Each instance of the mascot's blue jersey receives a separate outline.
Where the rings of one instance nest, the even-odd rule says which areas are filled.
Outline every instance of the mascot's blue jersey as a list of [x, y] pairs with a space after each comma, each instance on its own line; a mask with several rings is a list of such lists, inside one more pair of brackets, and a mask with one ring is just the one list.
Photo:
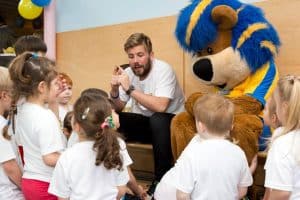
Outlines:
[[227, 96], [232, 97], [238, 97], [242, 95], [247, 95], [251, 96], [256, 99], [262, 103], [262, 105], [265, 105], [266, 100], [272, 93], [275, 87], [279, 77], [278, 76], [278, 72], [273, 61], [269, 62], [268, 62], [264, 65], [258, 70], [244, 81], [232, 90], [230, 92]]

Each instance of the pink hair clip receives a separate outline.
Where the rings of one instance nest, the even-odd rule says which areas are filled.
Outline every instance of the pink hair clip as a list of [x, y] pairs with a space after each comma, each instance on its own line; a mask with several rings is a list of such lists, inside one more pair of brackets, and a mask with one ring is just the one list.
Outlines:
[[104, 129], [105, 127], [109, 127], [109, 124], [105, 121], [100, 125], [101, 129]]

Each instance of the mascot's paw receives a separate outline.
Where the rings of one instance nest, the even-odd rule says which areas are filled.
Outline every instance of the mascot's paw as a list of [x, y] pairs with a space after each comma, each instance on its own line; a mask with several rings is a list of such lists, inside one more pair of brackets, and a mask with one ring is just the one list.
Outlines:
[[234, 140], [236, 140], [237, 144], [238, 145], [242, 148], [246, 155], [249, 164], [250, 164], [253, 158], [258, 152], [258, 139], [261, 133], [263, 128], [263, 124], [261, 119], [258, 117], [254, 115], [242, 114], [238, 115], [234, 115], [234, 126], [232, 132], [231, 130], [231, 135]]
[[186, 112], [182, 112], [174, 117], [172, 120], [171, 125], [171, 139], [172, 151], [175, 162], [189, 142], [194, 136], [196, 132], [196, 128], [195, 123], [193, 116]]
[[199, 92], [195, 92], [197, 93], [194, 93], [190, 95], [185, 103], [185, 108], [188, 113], [193, 116], [193, 107], [195, 103], [198, 98], [204, 95], [204, 93]]
[[235, 114], [248, 114], [259, 115], [262, 109], [262, 105], [258, 100], [253, 98], [253, 97], [245, 95], [241, 95], [243, 96], [232, 98], [231, 97], [231, 101], [234, 103], [235, 107]]

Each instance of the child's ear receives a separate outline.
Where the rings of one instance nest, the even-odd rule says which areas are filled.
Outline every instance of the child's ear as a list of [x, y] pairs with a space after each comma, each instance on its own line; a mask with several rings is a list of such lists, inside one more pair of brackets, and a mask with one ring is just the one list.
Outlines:
[[196, 125], [198, 129], [198, 132], [202, 132], [201, 133], [206, 131], [206, 127], [202, 122], [198, 121], [196, 122], [197, 124]]
[[46, 90], [47, 92], [48, 87], [45, 81], [41, 81], [38, 85], [38, 88], [37, 88], [40, 93], [45, 93]]

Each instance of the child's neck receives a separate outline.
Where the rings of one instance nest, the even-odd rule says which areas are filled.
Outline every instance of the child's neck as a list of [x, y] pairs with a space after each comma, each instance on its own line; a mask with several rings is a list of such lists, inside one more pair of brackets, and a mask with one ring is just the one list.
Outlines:
[[45, 102], [43, 98], [39, 95], [35, 96], [30, 96], [26, 98], [27, 102], [34, 104], [39, 104], [37, 105], [44, 106], [45, 104]]
[[214, 139], [226, 139], [226, 136], [230, 134], [228, 133], [220, 134], [219, 132], [218, 134], [216, 133], [202, 132], [203, 133], [199, 133], [201, 138], [205, 140]]
[[60, 106], [67, 109], [69, 108], [69, 104], [67, 103], [59, 103]]
[[92, 139], [87, 137], [84, 133], [78, 133], [78, 137], [80, 142], [87, 141], [92, 141]]

